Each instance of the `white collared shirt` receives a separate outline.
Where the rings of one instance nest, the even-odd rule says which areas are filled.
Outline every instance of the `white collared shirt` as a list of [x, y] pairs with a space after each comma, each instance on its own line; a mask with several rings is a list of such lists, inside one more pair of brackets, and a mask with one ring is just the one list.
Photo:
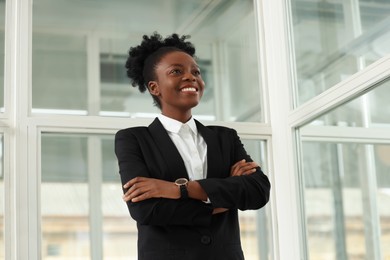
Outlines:
[[[198, 132], [195, 121], [192, 117], [189, 121], [184, 124], [181, 122], [160, 114], [158, 117], [163, 126], [167, 131], [171, 139], [177, 148], [183, 160], [190, 180], [197, 180], [206, 178], [207, 174], [207, 145], [202, 136]], [[189, 128], [189, 131], [192, 139], [185, 138], [182, 133], [185, 127]]]

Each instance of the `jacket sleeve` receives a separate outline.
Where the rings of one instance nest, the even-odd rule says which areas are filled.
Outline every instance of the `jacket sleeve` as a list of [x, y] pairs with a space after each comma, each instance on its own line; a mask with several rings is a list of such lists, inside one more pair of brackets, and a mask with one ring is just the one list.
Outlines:
[[[214, 207], [220, 207], [224, 208], [245, 210], [252, 209], [258, 209], [264, 206], [269, 200], [270, 188], [271, 186], [267, 176], [262, 171], [259, 166], [254, 173], [249, 175], [235, 176], [224, 178], [210, 178], [198, 181], [207, 194]], [[224, 143], [229, 143], [229, 147], [223, 147], [223, 149], [230, 149], [230, 167], [240, 160], [253, 161], [249, 155], [248, 155], [235, 130], [231, 129], [228, 133], [224, 135], [225, 139], [228, 135], [230, 142], [220, 141]]]
[[[148, 225], [177, 225], [200, 226], [209, 226], [212, 216], [212, 206], [196, 200], [191, 199], [185, 200], [179, 200], [160, 198], [155, 198], [139, 202], [127, 202], [127, 204], [130, 214], [139, 224]], [[135, 134], [131, 129], [125, 129], [118, 132], [115, 137], [115, 151], [118, 161], [122, 185], [126, 183], [130, 180], [138, 176], [153, 178], [157, 178], [157, 175], [153, 173], [157, 166], [156, 157], [151, 154], [145, 155], [145, 153], [157, 150], [152, 147], [146, 151], [144, 142], [140, 141], [140, 136]]]

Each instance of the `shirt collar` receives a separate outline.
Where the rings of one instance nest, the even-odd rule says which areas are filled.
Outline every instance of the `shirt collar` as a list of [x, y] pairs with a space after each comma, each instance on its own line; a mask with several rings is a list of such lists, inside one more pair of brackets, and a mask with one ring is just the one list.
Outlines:
[[[180, 130], [183, 124], [182, 122], [176, 120], [166, 116], [162, 114], [160, 114], [159, 113], [158, 118], [162, 124], [165, 129], [170, 132], [175, 133], [177, 134]], [[195, 135], [196, 136], [198, 132], [197, 129], [195, 121], [193, 117], [192, 117], [184, 124], [187, 124]]]

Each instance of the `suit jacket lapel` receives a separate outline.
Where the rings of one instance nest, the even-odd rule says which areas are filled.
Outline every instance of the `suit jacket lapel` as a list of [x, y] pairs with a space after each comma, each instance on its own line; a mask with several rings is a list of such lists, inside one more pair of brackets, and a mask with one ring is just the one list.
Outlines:
[[221, 171], [221, 165], [223, 165], [222, 152], [219, 145], [218, 138], [218, 137], [215, 132], [206, 127], [202, 124], [196, 120], [195, 120], [199, 133], [201, 134], [205, 141], [207, 145], [207, 167], [208, 169], [207, 174], [207, 178], [219, 177], [222, 174], [218, 172]]
[[172, 177], [171, 182], [179, 178], [189, 178], [185, 167], [184, 162], [179, 152], [169, 136], [167, 132], [159, 120], [156, 118], [148, 127], [152, 137], [157, 145], [156, 149], [159, 149], [160, 153], [164, 159], [167, 165], [168, 171], [168, 176]]

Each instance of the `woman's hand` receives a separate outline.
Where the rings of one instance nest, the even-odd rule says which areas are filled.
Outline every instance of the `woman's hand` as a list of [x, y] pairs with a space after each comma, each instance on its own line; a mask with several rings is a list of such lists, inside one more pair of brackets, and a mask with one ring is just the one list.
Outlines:
[[257, 163], [253, 162], [246, 162], [246, 160], [244, 159], [240, 161], [239, 161], [232, 166], [231, 169], [230, 176], [236, 176], [247, 175], [251, 174], [255, 172], [257, 167], [259, 167], [259, 165]]
[[222, 213], [228, 211], [228, 209], [226, 208], [214, 208], [212, 213], [213, 215]]
[[123, 200], [127, 202], [128, 201], [137, 202], [152, 198], [165, 198], [176, 199], [180, 198], [180, 192], [178, 186], [171, 182], [152, 178], [142, 177], [137, 177], [127, 182], [123, 187], [124, 189], [128, 189], [123, 196]]

